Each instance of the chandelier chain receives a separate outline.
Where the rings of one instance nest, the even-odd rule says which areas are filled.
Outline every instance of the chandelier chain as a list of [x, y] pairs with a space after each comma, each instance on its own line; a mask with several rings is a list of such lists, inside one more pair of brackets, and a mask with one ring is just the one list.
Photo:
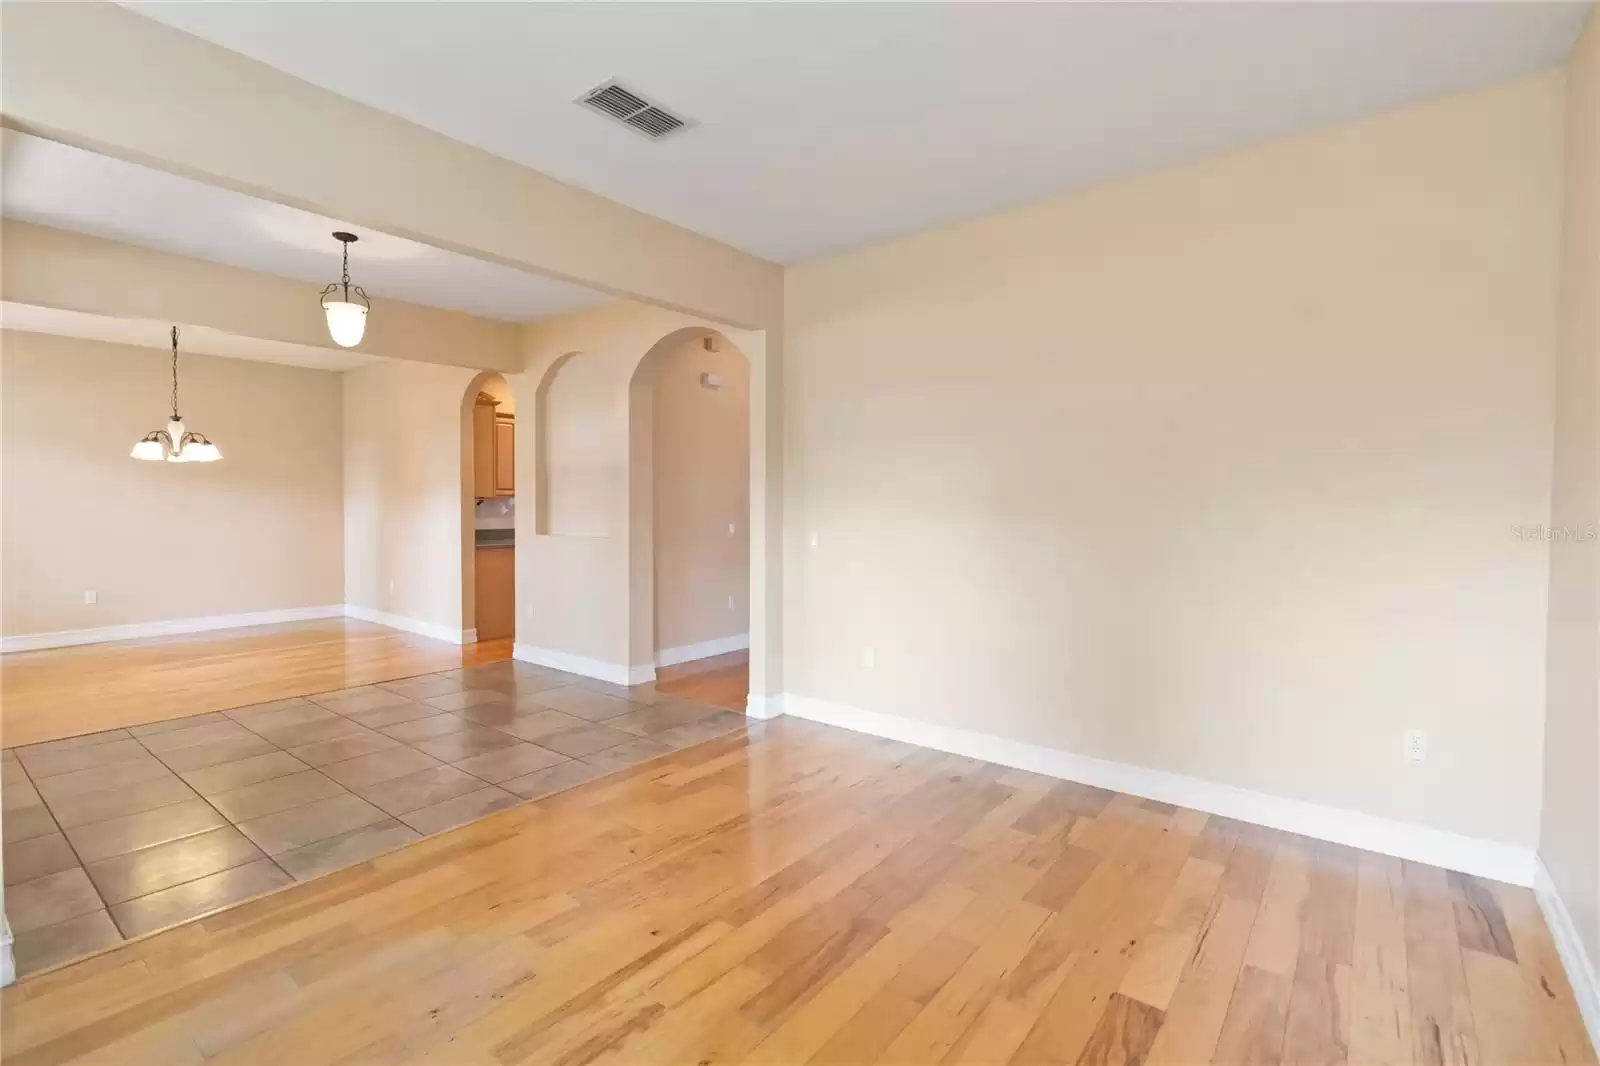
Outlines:
[[172, 421], [180, 421], [178, 397], [178, 342], [179, 332], [177, 327], [173, 326], [171, 330], [172, 350], [171, 366], [172, 378]]

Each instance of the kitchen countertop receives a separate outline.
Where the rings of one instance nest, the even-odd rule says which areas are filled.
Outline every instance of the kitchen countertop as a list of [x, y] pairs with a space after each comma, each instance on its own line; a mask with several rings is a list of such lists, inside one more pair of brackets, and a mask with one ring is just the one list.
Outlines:
[[513, 548], [515, 539], [514, 529], [477, 529], [475, 533], [475, 544], [477, 548]]

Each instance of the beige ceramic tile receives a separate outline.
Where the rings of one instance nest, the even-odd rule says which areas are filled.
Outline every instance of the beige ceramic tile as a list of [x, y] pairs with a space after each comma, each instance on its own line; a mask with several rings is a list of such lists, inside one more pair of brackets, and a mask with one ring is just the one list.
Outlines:
[[348, 788], [356, 790], [441, 765], [439, 761], [423, 753], [402, 745], [391, 749], [321, 767], [321, 772]]
[[583, 719], [548, 708], [539, 708], [531, 710], [518, 710], [514, 718], [500, 723], [484, 723], [520, 739], [537, 742], [540, 737], [586, 727], [590, 724]]
[[188, 729], [197, 726], [231, 721], [222, 711], [172, 719], [164, 721], [129, 727], [126, 731], [136, 737], [152, 736], [171, 731]]
[[102, 743], [45, 751], [28, 748], [19, 749], [18, 756], [29, 777], [37, 783], [57, 775], [87, 770], [129, 760], [147, 758], [149, 754], [139, 741], [129, 737]]
[[139, 738], [143, 746], [158, 755], [196, 746], [230, 739], [253, 738], [253, 734], [238, 723], [230, 720], [224, 720], [161, 732]]
[[3, 800], [0, 800], [0, 808], [6, 811], [41, 804], [43, 801], [36, 789], [24, 776], [19, 775], [17, 779], [6, 782], [3, 787]]
[[36, 838], [57, 831], [58, 827], [45, 805], [41, 804], [6, 811], [0, 821], [3, 826], [4, 843], [9, 844]]
[[59, 833], [51, 833], [4, 845], [4, 878], [6, 886], [58, 873], [79, 865], [77, 857], [64, 836]]
[[406, 700], [368, 711], [351, 712], [346, 715], [347, 718], [369, 728], [379, 729], [383, 727], [433, 716], [439, 713], [436, 709], [418, 701]]
[[320, 766], [371, 754], [399, 746], [399, 742], [378, 732], [366, 730], [360, 733], [290, 749], [290, 753], [312, 766]]
[[408, 813], [400, 819], [424, 835], [440, 832], [461, 825], [522, 802], [520, 798], [499, 788], [492, 786]]
[[330, 712], [330, 717], [294, 725], [271, 728], [256, 728], [256, 732], [280, 747], [287, 749], [360, 733], [364, 727], [348, 719]]
[[378, 687], [368, 687], [336, 693], [323, 694], [310, 697], [313, 702], [341, 714], [347, 714], [374, 710], [405, 701], [406, 697]]
[[276, 858], [277, 863], [297, 879], [305, 880], [333, 870], [352, 865], [420, 839], [420, 834], [397, 820], [386, 819], [316, 843], [280, 854]]
[[76, 867], [8, 887], [5, 891], [5, 909], [7, 919], [13, 931], [19, 934], [57, 923], [102, 908], [102, 903], [87, 875], [81, 867]]
[[529, 799], [556, 793], [604, 775], [604, 770], [575, 760], [501, 783], [501, 787]]
[[466, 687], [459, 679], [442, 677], [435, 675], [424, 675], [392, 682], [379, 683], [378, 687], [413, 700], [419, 700], [462, 690]]
[[384, 812], [356, 795], [342, 794], [239, 824], [239, 829], [271, 856], [343, 833], [385, 818]]
[[307, 770], [308, 766], [284, 751], [276, 751], [186, 772], [181, 777], [202, 795], [214, 795]]
[[468, 727], [472, 724], [460, 715], [447, 713], [436, 713], [430, 716], [383, 727], [379, 731], [397, 740], [409, 744], [455, 732]]
[[236, 823], [262, 817], [344, 793], [340, 785], [315, 770], [306, 770], [298, 773], [272, 779], [208, 797], [211, 804], [230, 820]]
[[516, 739], [501, 731], [473, 726], [466, 729], [429, 740], [416, 742], [413, 747], [445, 762], [455, 762], [493, 750], [519, 743]]
[[115, 945], [123, 940], [106, 909], [97, 909], [73, 918], [24, 933], [17, 933], [13, 947], [17, 976], [31, 974], [81, 956], [87, 955]]
[[69, 828], [133, 814], [195, 799], [197, 794], [176, 776], [169, 773], [163, 777], [114, 788], [54, 798], [47, 802], [57, 821], [64, 827]]
[[127, 854], [89, 864], [86, 870], [107, 904], [120, 903], [220, 872], [264, 857], [258, 848], [230, 825]]
[[236, 709], [223, 713], [253, 731], [284, 728], [316, 721], [326, 721], [333, 717], [333, 712], [304, 700], [290, 700]]
[[533, 702], [593, 722], [615, 717], [637, 710], [639, 706], [614, 696], [601, 693], [578, 686], [564, 686], [539, 693], [528, 698]]
[[66, 834], [80, 858], [86, 864], [193, 835], [226, 824], [225, 818], [203, 800], [197, 799], [117, 818], [66, 829]]
[[430, 769], [359, 789], [359, 794], [391, 815], [400, 815], [482, 789], [485, 782], [461, 770], [443, 764]]
[[57, 775], [34, 783], [47, 803], [53, 803], [59, 799], [112, 789], [175, 776], [161, 761], [147, 753], [141, 757], [95, 768]]
[[542, 737], [539, 741], [540, 746], [573, 757], [583, 757], [625, 743], [639, 739], [632, 734], [625, 733], [599, 725], [589, 725], [583, 727]]
[[509, 699], [505, 694], [495, 690], [485, 689], [469, 689], [464, 691], [426, 698], [423, 702], [444, 711], [459, 712], [469, 707], [487, 704], [495, 704], [510, 703]]
[[458, 761], [454, 765], [472, 775], [492, 783], [498, 783], [567, 761], [569, 757], [529, 743], [515, 743]]
[[80, 735], [48, 742], [44, 742], [14, 749], [8, 749], [13, 756], [22, 753], [45, 754], [99, 745], [114, 741], [130, 739], [130, 730], [115, 729], [100, 732]]
[[270, 753], [274, 750], [273, 744], [246, 731], [241, 734], [158, 753], [158, 758], [174, 771], [184, 772]]
[[269, 860], [262, 859], [112, 906], [111, 914], [124, 935], [130, 937], [170, 926], [237, 903], [294, 882], [290, 877]]

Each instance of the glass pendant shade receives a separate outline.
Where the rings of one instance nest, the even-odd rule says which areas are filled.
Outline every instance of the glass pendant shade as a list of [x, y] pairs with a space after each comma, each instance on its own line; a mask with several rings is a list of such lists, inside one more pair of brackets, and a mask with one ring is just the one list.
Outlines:
[[164, 443], [159, 439], [159, 435], [152, 435], [136, 443], [131, 452], [131, 457], [142, 460], [153, 461], [160, 461], [166, 459], [166, 449]]
[[330, 336], [337, 345], [348, 348], [359, 344], [363, 338], [367, 311], [366, 307], [358, 303], [341, 301], [328, 301], [323, 304]]
[[347, 348], [356, 347], [363, 338], [367, 314], [370, 307], [370, 300], [360, 286], [351, 285], [348, 262], [350, 245], [359, 239], [355, 234], [343, 231], [336, 231], [331, 235], [342, 244], [342, 279], [325, 287], [321, 294], [321, 305], [324, 310], [330, 336], [337, 345]]

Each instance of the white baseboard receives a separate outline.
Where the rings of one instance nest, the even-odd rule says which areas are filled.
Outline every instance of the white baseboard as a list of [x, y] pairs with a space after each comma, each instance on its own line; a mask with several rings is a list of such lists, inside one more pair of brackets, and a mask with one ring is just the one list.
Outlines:
[[340, 617], [348, 610], [342, 605], [323, 605], [236, 614], [175, 619], [48, 633], [29, 634], [0, 638], [0, 652], [8, 653], [173, 635], [179, 635], [242, 627]]
[[922, 722], [787, 693], [781, 697], [781, 713], [904, 742], [1061, 778], [1337, 843], [1527, 887], [1535, 882], [1535, 855], [1531, 849], [1365, 814], [1247, 790], [1181, 775], [1076, 754], [1003, 737]]
[[654, 666], [648, 664], [631, 666], [606, 662], [555, 650], [518, 643], [513, 648], [514, 659], [623, 686], [630, 686], [649, 683], [655, 679]]
[[783, 697], [779, 696], [771, 697], [758, 696], [754, 694], [748, 694], [746, 702], [746, 715], [751, 718], [764, 720], [779, 717], [783, 712], [782, 705]]
[[750, 638], [747, 632], [688, 645], [659, 650], [656, 654], [656, 666], [660, 667], [671, 666], [742, 650], [747, 650], [750, 646]]
[[1542, 859], [1536, 861], [1536, 895], [1574, 994], [1593, 1047], [1600, 1048], [1600, 974], [1597, 970], [1597, 961], [1589, 957], [1566, 905]]
[[15, 980], [15, 968], [13, 950], [13, 935], [8, 922], [0, 914], [0, 988], [9, 985]]
[[446, 626], [355, 605], [345, 605], [342, 612], [345, 616], [382, 625], [449, 643], [460, 644], [476, 642], [476, 630], [453, 629]]

